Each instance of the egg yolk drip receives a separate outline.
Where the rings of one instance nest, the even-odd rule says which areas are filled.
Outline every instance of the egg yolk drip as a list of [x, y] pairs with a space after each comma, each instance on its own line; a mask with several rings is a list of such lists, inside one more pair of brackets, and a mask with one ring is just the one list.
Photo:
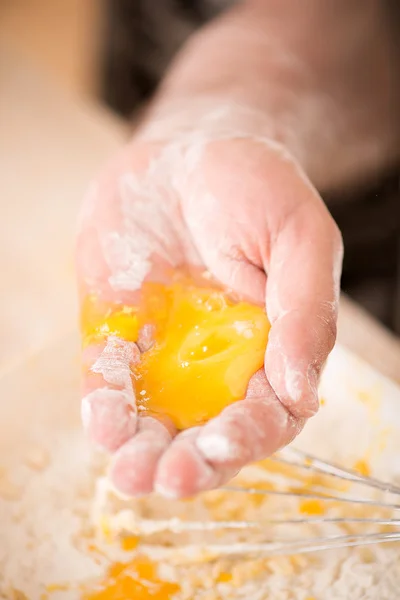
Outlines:
[[175, 583], [160, 580], [157, 574], [157, 570], [156, 565], [147, 558], [143, 557], [139, 557], [128, 563], [116, 563], [111, 566], [104, 581], [99, 584], [98, 590], [82, 594], [82, 600], [120, 600], [124, 599], [147, 600], [169, 600], [180, 590], [179, 586]]
[[90, 298], [82, 311], [82, 325], [85, 345], [114, 335], [128, 341], [137, 342], [141, 328], [145, 325], [152, 325], [154, 329], [153, 347], [141, 354], [140, 362], [132, 367], [132, 379], [139, 411], [167, 415], [180, 430], [202, 424], [220, 413], [224, 407], [244, 397], [250, 378], [263, 364], [269, 329], [269, 325], [264, 309], [246, 302], [234, 302], [222, 291], [209, 287], [201, 287], [188, 280], [179, 280], [167, 285], [144, 283], [138, 307], [100, 305]]

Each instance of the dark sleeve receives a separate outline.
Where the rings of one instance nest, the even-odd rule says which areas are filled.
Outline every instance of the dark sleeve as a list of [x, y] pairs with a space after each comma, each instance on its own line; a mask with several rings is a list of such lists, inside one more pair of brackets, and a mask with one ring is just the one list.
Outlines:
[[150, 98], [177, 51], [194, 31], [233, 3], [233, 0], [103, 0], [105, 13], [100, 73], [102, 98], [111, 108], [123, 116], [128, 116]]

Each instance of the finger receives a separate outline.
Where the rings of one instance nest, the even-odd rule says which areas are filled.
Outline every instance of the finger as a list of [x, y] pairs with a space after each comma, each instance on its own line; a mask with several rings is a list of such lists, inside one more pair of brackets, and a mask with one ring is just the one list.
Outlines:
[[302, 429], [304, 421], [296, 418], [280, 403], [268, 382], [264, 371], [260, 370], [252, 378], [249, 384], [246, 399], [235, 403], [226, 408], [220, 415], [205, 425], [196, 440], [196, 445], [202, 456], [223, 478], [223, 473], [227, 468], [238, 470], [249, 463], [266, 457], [291, 442]]
[[235, 472], [223, 473], [222, 469], [214, 469], [205, 459], [197, 447], [196, 442], [201, 428], [197, 427], [185, 431], [178, 435], [165, 452], [159, 461], [156, 473], [154, 489], [161, 495], [172, 498], [181, 498], [190, 497], [200, 492], [215, 488], [222, 484], [224, 475], [227, 481], [234, 476]]
[[340, 277], [343, 251], [340, 233], [322, 202], [310, 186], [298, 186], [297, 208], [286, 219], [281, 230], [276, 235], [266, 267], [268, 274], [266, 293], [267, 314], [272, 325], [265, 357], [265, 368], [268, 379], [281, 402], [297, 417], [308, 418], [318, 410], [317, 384], [322, 367], [335, 342], [338, 305], [340, 289]]
[[113, 459], [109, 475], [112, 484], [119, 493], [129, 497], [139, 496], [153, 492], [155, 472], [160, 458], [170, 444], [175, 432], [174, 427], [169, 423], [164, 423], [154, 417], [141, 417], [138, 421], [138, 429], [136, 435], [121, 447], [116, 453]]
[[84, 396], [82, 400], [81, 411], [83, 425], [90, 439], [99, 446], [109, 451], [115, 451], [135, 434], [137, 423], [137, 411], [135, 397], [131, 379], [131, 368], [140, 358], [140, 353], [136, 344], [122, 340], [116, 337], [110, 336], [105, 345], [91, 346], [85, 349], [83, 358], [86, 371], [83, 384]]

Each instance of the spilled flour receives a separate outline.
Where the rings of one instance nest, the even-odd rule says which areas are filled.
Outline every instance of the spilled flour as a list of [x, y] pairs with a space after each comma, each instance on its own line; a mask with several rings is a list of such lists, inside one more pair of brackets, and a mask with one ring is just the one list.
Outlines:
[[[0, 444], [0, 594], [1, 600], [80, 600], [82, 583], [90, 587], [103, 576], [110, 561], [128, 561], [138, 552], [148, 554], [160, 563], [160, 577], [179, 582], [180, 590], [172, 597], [177, 600], [340, 600], [397, 600], [400, 587], [400, 543], [285, 557], [264, 558], [257, 556], [230, 561], [224, 558], [208, 563], [206, 550], [213, 543], [233, 545], [246, 541], [258, 542], [279, 537], [294, 538], [297, 534], [292, 525], [271, 526], [265, 521], [272, 516], [298, 516], [298, 506], [294, 500], [214, 491], [186, 502], [168, 501], [155, 496], [127, 503], [115, 497], [102, 485], [103, 459], [92, 454], [84, 441], [79, 422], [79, 413], [71, 398], [77, 398], [76, 382], [71, 384], [69, 377], [75, 358], [65, 356], [65, 361], [47, 387], [40, 383], [41, 368], [48, 365], [48, 357], [34, 366], [38, 381], [30, 373], [28, 389], [33, 390], [34, 406], [30, 415], [25, 392], [16, 382], [1, 390], [11, 402], [6, 409], [0, 408], [0, 427], [4, 429]], [[367, 455], [374, 475], [399, 481], [396, 466], [400, 442], [399, 390], [341, 349], [335, 349], [325, 373], [321, 391], [326, 402], [295, 445], [351, 466]], [[265, 520], [261, 529], [250, 530], [240, 528], [217, 535], [210, 523], [206, 531], [199, 531], [196, 526], [187, 531], [185, 525], [189, 520], [199, 523], [215, 520]], [[140, 547], [123, 550], [113, 534], [141, 534]], [[377, 409], [371, 418], [371, 402], [353, 390], [377, 389], [379, 385]], [[252, 468], [240, 476], [240, 482], [261, 480], [260, 470]], [[26, 415], [26, 424], [20, 421], [6, 444], [7, 434], [21, 411]], [[319, 534], [318, 527], [314, 525], [302, 530], [301, 535]], [[343, 531], [332, 523], [325, 532], [333, 535]], [[178, 549], [188, 544], [193, 548], [191, 552]], [[343, 508], [335, 507], [332, 514], [338, 516]], [[354, 444], [355, 423], [358, 437]], [[358, 496], [365, 494], [360, 487]]]
[[1, 531], [0, 564], [0, 598], [13, 598], [11, 591], [16, 589], [23, 592], [30, 600], [39, 599], [47, 584], [68, 581], [78, 581], [98, 575], [100, 571], [92, 559], [80, 550], [83, 544], [76, 543], [90, 503], [93, 490], [88, 474], [93, 468], [93, 462], [79, 431], [71, 431], [58, 436], [50, 442], [52, 459], [49, 464], [42, 469], [31, 469], [29, 452], [26, 463], [13, 469], [12, 481], [19, 491], [12, 501], [0, 494], [0, 525]]

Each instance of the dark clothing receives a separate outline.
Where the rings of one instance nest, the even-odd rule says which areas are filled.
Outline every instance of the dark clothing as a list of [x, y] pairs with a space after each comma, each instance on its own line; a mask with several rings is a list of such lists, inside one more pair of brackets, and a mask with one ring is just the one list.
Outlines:
[[107, 13], [105, 21], [106, 27], [103, 91], [104, 97], [110, 106], [125, 116], [129, 116], [136, 107], [151, 96], [176, 53], [195, 30], [217, 15], [226, 7], [234, 4], [234, 0], [106, 0]]
[[[151, 97], [177, 51], [196, 29], [233, 4], [235, 0], [106, 0], [107, 11], [103, 69], [103, 96], [109, 106], [122, 115], [127, 117]], [[400, 167], [388, 173], [381, 173], [367, 191], [349, 191], [346, 202], [337, 202], [333, 196], [323, 195], [343, 234], [345, 245], [345, 255], [342, 288], [387, 326], [400, 334]], [[388, 8], [392, 13], [393, 26], [400, 22], [400, 2], [396, 0], [386, 0]]]

